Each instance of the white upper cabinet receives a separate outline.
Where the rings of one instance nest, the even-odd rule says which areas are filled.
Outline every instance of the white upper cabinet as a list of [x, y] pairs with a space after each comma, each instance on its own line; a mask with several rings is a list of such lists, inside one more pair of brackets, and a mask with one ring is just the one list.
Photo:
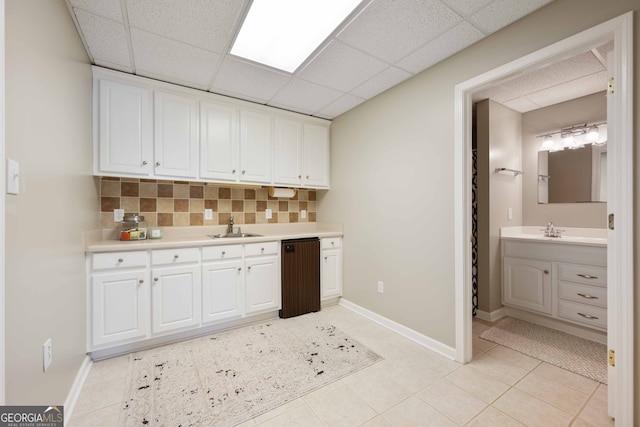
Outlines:
[[272, 182], [272, 116], [254, 111], [244, 110], [240, 110], [240, 182], [264, 183], [268, 184]]
[[202, 102], [200, 106], [200, 178], [233, 182], [238, 180], [239, 172], [238, 109], [208, 102]]
[[329, 188], [329, 130], [327, 126], [322, 126], [313, 124], [305, 123], [303, 131], [303, 185], [315, 188]]
[[94, 132], [97, 132], [97, 146], [94, 145], [94, 173], [100, 175], [104, 173], [136, 175], [144, 176], [152, 173], [153, 151], [153, 143], [151, 97], [151, 90], [144, 88], [106, 80], [96, 80], [95, 84], [98, 92], [96, 101], [97, 119]]
[[156, 176], [162, 176], [182, 178], [198, 178], [198, 103], [196, 99], [155, 91], [154, 96], [154, 171]]
[[172, 179], [216, 183], [240, 183], [328, 189], [329, 185], [329, 122], [324, 120], [148, 79], [93, 66], [94, 78], [94, 175], [142, 178]]
[[302, 182], [302, 138], [303, 124], [297, 121], [276, 117], [274, 121], [274, 183], [277, 185], [288, 185], [299, 186]]

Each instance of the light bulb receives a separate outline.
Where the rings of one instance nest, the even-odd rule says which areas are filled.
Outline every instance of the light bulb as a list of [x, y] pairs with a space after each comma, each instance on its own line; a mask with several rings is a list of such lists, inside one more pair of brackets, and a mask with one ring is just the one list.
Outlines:
[[542, 145], [542, 149], [545, 150], [549, 150], [553, 147], [554, 143], [554, 142], [551, 135], [549, 135], [549, 134], [545, 136]]
[[588, 130], [586, 136], [587, 140], [593, 142], [597, 141], [600, 135], [599, 136], [599, 131], [598, 126], [594, 125], [592, 125]]
[[573, 146], [574, 141], [574, 137], [572, 133], [565, 133], [561, 135], [564, 146], [569, 148]]

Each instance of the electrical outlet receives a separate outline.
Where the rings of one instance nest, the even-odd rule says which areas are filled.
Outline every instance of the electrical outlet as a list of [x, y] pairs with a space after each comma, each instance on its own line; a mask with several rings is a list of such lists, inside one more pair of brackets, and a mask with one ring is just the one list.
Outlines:
[[114, 222], [122, 222], [124, 217], [124, 209], [114, 209]]
[[382, 281], [378, 281], [377, 284], [377, 292], [380, 293], [384, 293], [384, 283]]
[[508, 220], [512, 220], [513, 219], [513, 215], [512, 208], [508, 208]]
[[204, 214], [204, 219], [207, 220], [212, 220], [213, 218], [213, 216], [212, 209], [205, 209]]
[[48, 369], [52, 362], [52, 341], [50, 337], [49, 339], [47, 339], [43, 345], [43, 371], [46, 371]]
[[266, 219], [271, 219], [272, 217], [272, 209], [268, 209], [268, 207], [265, 211], [266, 217]]
[[301, 218], [304, 219], [307, 217], [307, 211], [305, 210], [301, 210], [300, 215], [301, 213]]
[[17, 161], [7, 158], [7, 163], [6, 174], [7, 172], [6, 181], [6, 190], [7, 194], [17, 195], [19, 194], [20, 180], [20, 169], [19, 164]]

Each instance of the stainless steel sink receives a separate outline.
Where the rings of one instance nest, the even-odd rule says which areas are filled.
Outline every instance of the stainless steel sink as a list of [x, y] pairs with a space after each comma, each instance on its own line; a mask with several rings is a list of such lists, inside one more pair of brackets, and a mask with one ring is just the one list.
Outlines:
[[262, 235], [253, 233], [238, 233], [226, 234], [222, 234], [208, 235], [208, 237], [213, 238], [235, 238], [254, 237], [262, 237]]

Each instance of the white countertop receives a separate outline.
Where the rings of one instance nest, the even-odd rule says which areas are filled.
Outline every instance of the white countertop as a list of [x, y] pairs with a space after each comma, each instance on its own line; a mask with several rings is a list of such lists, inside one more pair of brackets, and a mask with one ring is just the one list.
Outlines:
[[560, 244], [583, 245], [592, 246], [607, 247], [607, 229], [591, 228], [559, 227], [554, 227], [562, 231], [562, 237], [558, 238], [552, 237], [544, 237], [545, 224], [540, 226], [524, 226], [500, 227], [500, 238], [504, 240], [525, 240], [546, 242], [550, 242]]
[[212, 238], [207, 236], [226, 232], [226, 226], [164, 227], [163, 239], [151, 239], [136, 241], [120, 241], [118, 237], [119, 230], [115, 229], [94, 230], [85, 233], [85, 252], [106, 252], [140, 250], [198, 246], [208, 246], [238, 244], [272, 241], [310, 237], [338, 237], [343, 235], [343, 226], [339, 224], [313, 223], [292, 223], [290, 224], [240, 224], [235, 226], [234, 230], [241, 227], [243, 233], [253, 233], [263, 235], [259, 237], [231, 238]]

